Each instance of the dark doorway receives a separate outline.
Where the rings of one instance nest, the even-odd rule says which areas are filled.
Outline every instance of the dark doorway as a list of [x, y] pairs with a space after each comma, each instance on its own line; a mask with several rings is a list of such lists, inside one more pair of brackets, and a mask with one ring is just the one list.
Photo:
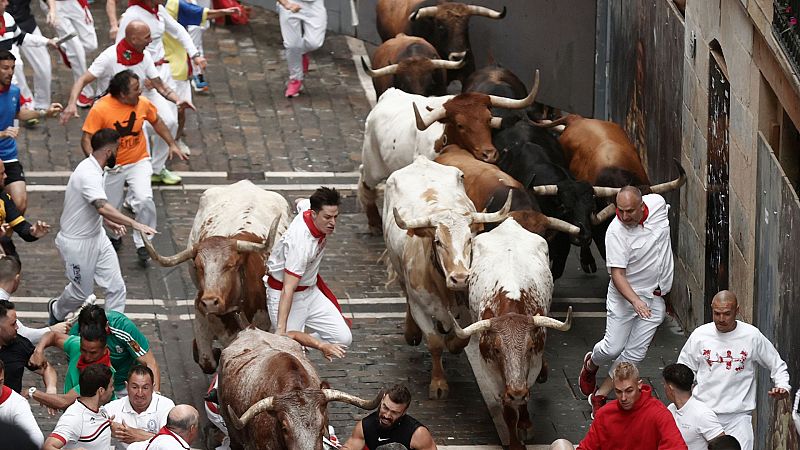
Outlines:
[[706, 237], [705, 260], [706, 260], [704, 313], [706, 323], [711, 320], [710, 301], [718, 291], [728, 289], [729, 283], [728, 263], [729, 255], [729, 132], [730, 90], [725, 63], [719, 44], [715, 41], [710, 44], [711, 50], [709, 69], [709, 116], [708, 125], [707, 192]]

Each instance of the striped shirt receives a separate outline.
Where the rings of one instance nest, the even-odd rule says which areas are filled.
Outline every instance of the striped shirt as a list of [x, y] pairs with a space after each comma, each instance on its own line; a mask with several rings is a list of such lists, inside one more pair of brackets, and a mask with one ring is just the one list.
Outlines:
[[110, 421], [102, 408], [98, 411], [94, 411], [87, 407], [79, 399], [69, 406], [59, 419], [57, 424], [50, 436], [56, 438], [65, 444], [65, 449], [82, 448], [86, 450], [109, 450], [111, 443], [111, 430]]
[[47, 45], [48, 41], [46, 37], [27, 33], [18, 27], [12, 15], [8, 12], [3, 12], [3, 22], [5, 26], [5, 30], [0, 37], [0, 50], [7, 50], [9, 51], [16, 46], [24, 44], [27, 46], [43, 46]]

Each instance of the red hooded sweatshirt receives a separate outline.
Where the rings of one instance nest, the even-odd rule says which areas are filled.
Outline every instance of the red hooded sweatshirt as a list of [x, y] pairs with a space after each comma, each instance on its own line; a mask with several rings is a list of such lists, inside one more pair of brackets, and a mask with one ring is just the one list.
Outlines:
[[683, 439], [671, 413], [659, 400], [651, 396], [652, 388], [648, 385], [642, 385], [640, 398], [630, 411], [623, 410], [616, 399], [599, 410], [587, 434], [578, 446], [579, 450], [686, 450], [687, 446]]

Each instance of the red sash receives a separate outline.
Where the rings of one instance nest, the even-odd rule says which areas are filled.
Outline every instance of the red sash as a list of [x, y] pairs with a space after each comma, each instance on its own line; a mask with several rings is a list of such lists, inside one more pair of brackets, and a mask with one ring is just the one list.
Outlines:
[[[318, 275], [316, 285], [324, 296], [329, 299], [341, 314], [342, 312], [341, 307], [336, 297], [321, 277], [322, 276]], [[267, 284], [271, 289], [281, 291], [283, 287], [283, 283], [270, 275], [268, 275]], [[342, 314], [342, 316], [349, 328], [352, 327], [352, 320]], [[303, 292], [311, 286], [298, 286], [295, 290], [295, 292]]]

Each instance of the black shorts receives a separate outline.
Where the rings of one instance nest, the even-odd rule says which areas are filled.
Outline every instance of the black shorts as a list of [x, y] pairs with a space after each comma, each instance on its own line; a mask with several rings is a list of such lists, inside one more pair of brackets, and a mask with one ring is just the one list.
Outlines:
[[23, 167], [19, 161], [15, 161], [11, 162], [4, 162], [6, 176], [7, 176], [5, 183], [6, 185], [10, 184], [14, 182], [21, 181], [25, 182], [26, 180]]

